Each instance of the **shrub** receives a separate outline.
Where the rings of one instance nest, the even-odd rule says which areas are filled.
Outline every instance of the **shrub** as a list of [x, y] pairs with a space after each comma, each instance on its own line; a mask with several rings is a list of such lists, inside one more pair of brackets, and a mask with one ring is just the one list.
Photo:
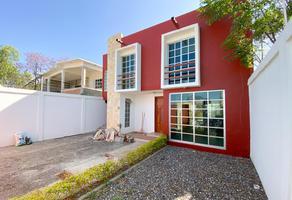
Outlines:
[[45, 187], [34, 191], [26, 195], [20, 197], [12, 198], [15, 200], [48, 200], [65, 199], [76, 195], [82, 192], [89, 191], [90, 189], [98, 184], [106, 181], [123, 170], [124, 170], [144, 159], [156, 151], [165, 146], [167, 142], [167, 138], [165, 136], [161, 136], [153, 140], [148, 142], [142, 145], [136, 149], [129, 152], [124, 157], [117, 161], [109, 160], [102, 164], [99, 164], [84, 171], [79, 174], [68, 177], [61, 181], [55, 183], [50, 186]]

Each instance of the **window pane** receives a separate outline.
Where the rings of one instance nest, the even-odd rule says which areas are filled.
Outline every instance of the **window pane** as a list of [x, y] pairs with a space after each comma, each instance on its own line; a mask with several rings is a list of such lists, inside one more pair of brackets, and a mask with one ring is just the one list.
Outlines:
[[200, 127], [196, 127], [195, 130], [195, 134], [204, 135], [208, 135], [208, 128]]
[[180, 42], [177, 42], [175, 45], [176, 49], [180, 48], [181, 44], [180, 46]]
[[183, 39], [182, 44], [183, 47], [188, 45], [188, 40], [184, 40]]
[[174, 64], [174, 58], [170, 58], [169, 61], [170, 66], [172, 64]]
[[222, 138], [216, 138], [210, 137], [209, 140], [210, 145], [218, 146], [223, 147], [224, 145], [224, 139]]
[[174, 51], [170, 51], [169, 53], [169, 57], [173, 57], [174, 55]]
[[169, 46], [169, 50], [173, 50], [174, 48], [174, 44], [170, 44]]
[[189, 41], [189, 45], [196, 43], [195, 42], [195, 38], [190, 38]]
[[212, 127], [223, 127], [223, 119], [209, 119], [209, 126]]
[[186, 54], [187, 55], [183, 55], [182, 58], [182, 62], [187, 62], [188, 60], [188, 55]]
[[208, 137], [200, 136], [195, 136], [195, 142], [197, 143], [204, 144], [208, 144]]
[[195, 121], [195, 125], [198, 126], [207, 126], [208, 124], [208, 123], [207, 119], [200, 118], [196, 118]]
[[195, 117], [208, 117], [208, 111], [206, 110], [196, 110], [195, 113]]
[[221, 91], [216, 91], [212, 92], [209, 92], [209, 98], [210, 100], [215, 99], [223, 99], [223, 92]]
[[180, 101], [181, 99], [181, 94], [171, 94], [171, 101]]
[[193, 93], [185, 93], [187, 94], [182, 94], [182, 98], [183, 102], [185, 100], [193, 100]]
[[195, 59], [195, 53], [190, 53], [189, 56], [189, 60], [191, 60]]
[[210, 136], [214, 136], [223, 137], [224, 135], [224, 130], [222, 129], [209, 128], [209, 134]]
[[214, 110], [218, 110], [223, 109], [223, 100], [211, 100], [213, 101], [209, 101], [209, 109]]
[[185, 125], [193, 125], [193, 118], [186, 117], [182, 117], [182, 124]]
[[171, 108], [174, 109], [181, 109], [181, 103], [179, 102], [171, 102]]
[[183, 141], [192, 142], [193, 142], [193, 135], [183, 134]]
[[189, 133], [193, 133], [193, 126], [183, 126], [182, 132]]
[[171, 116], [177, 116], [178, 114], [178, 110], [176, 109], [171, 109]]
[[191, 46], [189, 46], [189, 52], [194, 52], [195, 50], [195, 46], [193, 45]]
[[192, 117], [193, 115], [193, 110], [182, 110], [182, 116], [187, 117]]
[[180, 132], [181, 132], [182, 128], [181, 130], [181, 125], [171, 125], [171, 131]]
[[188, 53], [188, 47], [184, 47], [183, 49], [182, 47], [182, 54], [184, 54]]
[[195, 99], [198, 100], [207, 100], [207, 92], [197, 92], [199, 93], [195, 93]]
[[172, 131], [171, 135], [171, 139], [177, 140], [181, 140], [181, 134], [177, 133], [173, 133]]
[[171, 117], [171, 123], [174, 124], [180, 124], [181, 122], [181, 118], [179, 117]]
[[193, 102], [192, 101], [188, 102], [186, 101], [182, 103], [182, 109], [193, 109]]
[[207, 109], [208, 102], [206, 101], [195, 101], [195, 105], [196, 109]]
[[223, 110], [210, 110], [209, 114], [210, 116], [210, 118], [223, 118]]

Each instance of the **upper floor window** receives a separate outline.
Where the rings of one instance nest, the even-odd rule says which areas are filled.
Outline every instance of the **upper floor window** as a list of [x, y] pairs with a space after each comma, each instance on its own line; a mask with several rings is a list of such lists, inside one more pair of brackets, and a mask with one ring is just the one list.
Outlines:
[[115, 69], [115, 91], [118, 92], [126, 92], [139, 91], [141, 87], [141, 46], [138, 42], [133, 44], [129, 45], [116, 50]]
[[168, 59], [168, 65], [166, 69], [165, 70], [165, 74], [167, 78], [167, 82], [169, 85], [185, 83], [195, 82], [195, 72], [196, 74], [195, 67], [195, 38], [194, 37], [187, 39], [169, 44], [168, 47], [169, 56]]
[[197, 24], [188, 26], [181, 29], [170, 32], [162, 35], [162, 48], [161, 57], [162, 55], [161, 64], [161, 88], [191, 87], [200, 86], [200, 76], [199, 53], [199, 28]]
[[122, 68], [121, 80], [119, 84], [121, 84], [121, 88], [124, 89], [131, 89], [135, 87], [135, 54], [130, 54], [132, 55], [124, 56], [122, 58]]
[[95, 88], [97, 89], [101, 89], [102, 87], [102, 79], [96, 79], [95, 82]]

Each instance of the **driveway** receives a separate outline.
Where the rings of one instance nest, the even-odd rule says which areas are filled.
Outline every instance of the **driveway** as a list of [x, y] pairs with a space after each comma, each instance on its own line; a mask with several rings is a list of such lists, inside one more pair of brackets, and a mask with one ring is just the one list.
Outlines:
[[96, 164], [104, 162], [108, 159], [108, 154], [117, 159], [129, 151], [146, 142], [146, 141], [139, 140], [132, 144], [124, 144], [123, 142], [117, 141], [112, 143], [102, 142], [92, 142], [87, 139], [93, 134], [84, 134], [80, 135], [45, 141], [26, 146], [16, 147], [12, 146], [8, 147], [0, 148], [0, 200], [25, 194], [35, 189], [46, 186], [56, 181], [60, 180], [59, 176], [61, 172], [77, 173]]
[[225, 199], [232, 200], [232, 199], [247, 200], [253, 199], [258, 200], [266, 200], [267, 198], [255, 169], [250, 159], [240, 158], [196, 151], [188, 149], [168, 146], [161, 151], [131, 170], [121, 178], [113, 182], [97, 193], [92, 193], [88, 199], [98, 199], [102, 200], [109, 199], [123, 200], [130, 199], [147, 199], [151, 200], [158, 199], [166, 199], [187, 200], [191, 199], [204, 200], [221, 200]]

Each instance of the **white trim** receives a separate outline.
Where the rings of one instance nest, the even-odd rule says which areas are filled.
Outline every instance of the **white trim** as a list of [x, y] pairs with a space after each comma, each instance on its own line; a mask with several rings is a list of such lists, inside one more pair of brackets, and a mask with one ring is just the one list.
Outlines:
[[[179, 92], [169, 93], [168, 100], [169, 104], [168, 111], [168, 117], [169, 121], [168, 125], [169, 131], [168, 130], [169, 141], [180, 143], [191, 144], [191, 145], [200, 146], [217, 149], [226, 150], [226, 140], [227, 142], [226, 133], [226, 101], [225, 90], [223, 89], [218, 89], [214, 90], [207, 90], [188, 92]], [[193, 105], [193, 117], [192, 115], [193, 121], [193, 134], [190, 133], [189, 135], [193, 135], [193, 140], [195, 140], [195, 133], [194, 135], [195, 129], [195, 103], [194, 94], [197, 93], [204, 92], [208, 92], [207, 94], [209, 95], [209, 92], [216, 92], [217, 91], [222, 91], [223, 93], [223, 106], [224, 106], [222, 110], [223, 110], [223, 117], [224, 115], [223, 122], [224, 126], [223, 129], [223, 140], [224, 144], [223, 147], [216, 146], [203, 144], [192, 142], [183, 141], [181, 137], [181, 140], [177, 140], [171, 139], [171, 95], [174, 94], [193, 94], [193, 101], [192, 99]], [[207, 109], [208, 113], [207, 122], [208, 120], [208, 135], [203, 137], [207, 137], [208, 139], [208, 144], [209, 142], [209, 109]], [[207, 97], [207, 101], [209, 101], [209, 96]], [[178, 102], [182, 102], [182, 98], [181, 100]], [[182, 135], [182, 130], [180, 134]], [[221, 126], [220, 129], [222, 129]]]
[[[166, 33], [162, 34], [161, 37], [161, 88], [164, 89], [174, 88], [193, 87], [199, 87], [201, 86], [200, 73], [200, 38], [199, 27], [198, 23], [176, 30]], [[196, 72], [195, 82], [189, 83], [185, 83], [169, 85], [165, 85], [164, 82], [164, 68], [166, 65], [166, 61], [168, 57], [167, 44], [182, 40], [186, 38], [189, 38], [189, 36], [182, 36], [177, 39], [174, 41], [167, 41], [167, 37], [181, 32], [188, 31], [188, 30], [193, 31], [192, 35], [195, 39], [195, 60]]]
[[[133, 92], [140, 91], [141, 89], [141, 44], [137, 43], [135, 43], [130, 45], [129, 45], [115, 50], [115, 67], [114, 80], [115, 85], [114, 88], [115, 92]], [[132, 52], [126, 55], [135, 53], [135, 87], [130, 89], [118, 89], [118, 78], [117, 80], [118, 73], [117, 73], [119, 68], [121, 68], [121, 64], [120, 60], [121, 56], [119, 55], [124, 51], [128, 51]]]

